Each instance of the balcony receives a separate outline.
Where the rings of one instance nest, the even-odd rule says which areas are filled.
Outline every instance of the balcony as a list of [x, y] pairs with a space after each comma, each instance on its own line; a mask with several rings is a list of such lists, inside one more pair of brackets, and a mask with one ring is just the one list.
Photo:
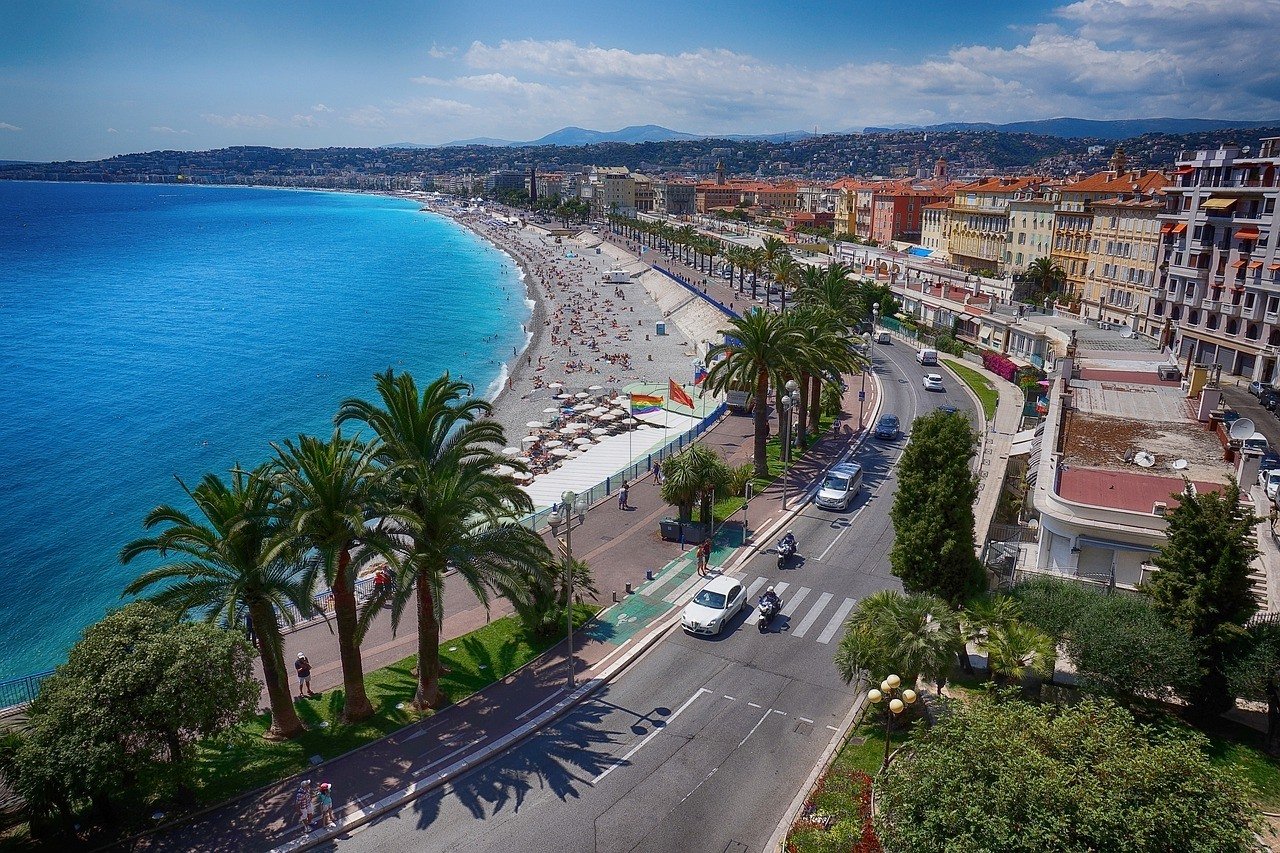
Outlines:
[[1241, 319], [1251, 321], [1259, 320], [1261, 316], [1261, 302], [1256, 302], [1252, 307], [1241, 307], [1240, 314]]
[[1221, 304], [1219, 300], [1212, 298], [1206, 298], [1201, 301], [1201, 306], [1205, 311], [1215, 312], [1219, 310]]
[[1225, 317], [1236, 317], [1240, 316], [1241, 310], [1241, 305], [1227, 302], [1220, 303], [1220, 313]]
[[1188, 288], [1184, 294], [1182, 300], [1185, 305], [1194, 306], [1197, 304], [1197, 299], [1194, 288]]

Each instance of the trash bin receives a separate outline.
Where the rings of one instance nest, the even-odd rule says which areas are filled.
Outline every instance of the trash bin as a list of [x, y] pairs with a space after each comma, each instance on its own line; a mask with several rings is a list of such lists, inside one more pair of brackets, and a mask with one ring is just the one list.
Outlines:
[[656, 324], [656, 335], [661, 336], [666, 336], [666, 325], [665, 321], [657, 321]]
[[677, 518], [662, 518], [659, 523], [661, 538], [667, 541], [680, 541], [681, 535], [681, 524]]

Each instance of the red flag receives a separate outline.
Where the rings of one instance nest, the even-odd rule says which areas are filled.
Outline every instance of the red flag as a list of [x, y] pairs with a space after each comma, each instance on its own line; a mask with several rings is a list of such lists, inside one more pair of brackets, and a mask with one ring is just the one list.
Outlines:
[[674, 380], [669, 378], [669, 397], [673, 402], [678, 403], [692, 409], [694, 408], [694, 401], [684, 390], [682, 386], [674, 382]]

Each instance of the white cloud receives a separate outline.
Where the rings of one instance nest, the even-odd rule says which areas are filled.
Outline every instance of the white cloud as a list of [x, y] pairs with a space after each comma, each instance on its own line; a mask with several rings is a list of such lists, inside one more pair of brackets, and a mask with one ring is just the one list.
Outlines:
[[331, 108], [323, 103], [319, 103], [311, 107], [311, 111], [314, 113], [329, 113], [335, 111]]
[[151, 126], [150, 131], [154, 133], [181, 135], [190, 135], [192, 131], [184, 129], [179, 130], [168, 126]]
[[21, 131], [22, 128], [12, 124], [5, 122], [0, 122], [0, 130], [5, 131]]
[[433, 43], [427, 52], [429, 57], [433, 59], [442, 59], [449, 58], [457, 54], [457, 47], [441, 47]]
[[368, 106], [359, 108], [348, 113], [344, 120], [348, 123], [358, 127], [382, 129], [389, 127], [390, 123], [381, 108], [374, 106]]
[[295, 127], [317, 127], [318, 125], [313, 115], [309, 115], [296, 114], [290, 119], [290, 124]]
[[250, 115], [237, 113], [229, 116], [217, 114], [202, 114], [201, 118], [211, 124], [223, 127], [234, 128], [271, 128], [278, 127], [283, 124], [280, 120], [263, 114]]
[[116, 134], [119, 132], [114, 128], [110, 127], [106, 129], [106, 132], [110, 134]]

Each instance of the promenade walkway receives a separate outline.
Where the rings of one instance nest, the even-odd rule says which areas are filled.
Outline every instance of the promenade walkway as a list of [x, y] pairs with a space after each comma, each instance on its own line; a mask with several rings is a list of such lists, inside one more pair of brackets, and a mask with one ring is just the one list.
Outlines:
[[[377, 742], [136, 840], [129, 849], [230, 851], [303, 848], [337, 836], [383, 812], [391, 810], [462, 773], [554, 720], [607, 681], [676, 624], [679, 610], [698, 586], [692, 553], [678, 543], [664, 542], [657, 536], [657, 521], [672, 512], [660, 499], [651, 475], [631, 486], [628, 512], [609, 499], [591, 508], [582, 527], [574, 530], [575, 556], [587, 560], [608, 603], [616, 591], [622, 603], [606, 609], [575, 641], [573, 670], [579, 686], [571, 692], [566, 687], [568, 664], [563, 642], [533, 662], [465, 700]], [[821, 476], [863, 434], [847, 416], [825, 435], [790, 469], [790, 512], [797, 510], [796, 496]], [[302, 776], [332, 783], [338, 827], [305, 835], [293, 821], [292, 794]], [[294, 632], [286, 638], [288, 652], [304, 648], [313, 662], [313, 687], [324, 691], [341, 683], [334, 642], [323, 623]], [[501, 601], [488, 613], [458, 584], [447, 585], [444, 639], [458, 636], [507, 611]], [[402, 624], [399, 637], [391, 637], [386, 616], [374, 623], [364, 650], [367, 668], [402, 658], [416, 648], [415, 626]], [[750, 460], [752, 419], [729, 415], [701, 439], [735, 464]], [[752, 532], [776, 525], [789, 513], [782, 508], [783, 487], [780, 480], [753, 498], [748, 509]], [[712, 566], [726, 565], [744, 547], [741, 527], [732, 522], [719, 530], [711, 559]], [[857, 412], [856, 390], [846, 394], [845, 410]], [[748, 535], [745, 548], [770, 544], [767, 540]], [[869, 389], [873, 413], [879, 389]], [[636, 591], [628, 597], [624, 589], [629, 581]]]

